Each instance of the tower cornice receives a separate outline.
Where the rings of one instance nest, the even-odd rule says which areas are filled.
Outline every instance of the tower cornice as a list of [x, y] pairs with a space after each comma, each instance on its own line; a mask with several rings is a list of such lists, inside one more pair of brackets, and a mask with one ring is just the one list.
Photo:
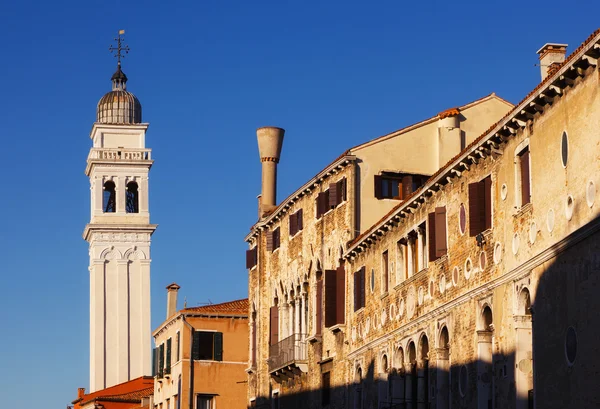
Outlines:
[[92, 234], [96, 232], [111, 233], [121, 233], [125, 232], [132, 233], [147, 233], [152, 235], [158, 226], [157, 224], [131, 224], [127, 223], [111, 224], [106, 224], [88, 223], [85, 228], [82, 236], [86, 241], [90, 242]]

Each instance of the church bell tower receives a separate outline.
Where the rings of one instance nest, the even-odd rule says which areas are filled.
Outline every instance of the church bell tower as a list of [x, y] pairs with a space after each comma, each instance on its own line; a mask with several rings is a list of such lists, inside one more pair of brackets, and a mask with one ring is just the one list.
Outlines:
[[122, 43], [121, 31], [117, 40], [117, 47], [111, 47], [118, 59], [117, 69], [112, 78], [112, 90], [101, 98], [97, 107], [97, 119], [91, 130], [92, 147], [89, 151], [85, 173], [90, 179], [91, 201], [91, 218], [82, 235], [89, 244], [90, 300], [90, 393], [145, 375], [151, 375], [150, 268], [150, 245], [151, 237], [157, 226], [150, 223], [148, 187], [148, 175], [153, 162], [150, 149], [146, 148], [145, 137], [148, 124], [142, 122], [142, 113], [140, 101], [126, 89], [127, 77], [121, 69], [121, 59], [130, 49]]

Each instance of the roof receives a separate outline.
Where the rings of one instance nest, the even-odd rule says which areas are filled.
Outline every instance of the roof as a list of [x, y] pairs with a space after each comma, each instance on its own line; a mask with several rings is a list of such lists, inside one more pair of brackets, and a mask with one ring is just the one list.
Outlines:
[[154, 388], [153, 386], [141, 390], [133, 391], [127, 393], [115, 395], [103, 396], [97, 400], [121, 401], [121, 402], [128, 401], [135, 401], [133, 402], [141, 401], [142, 398], [152, 396]]
[[445, 184], [442, 179], [449, 178], [448, 174], [461, 175], [457, 169], [464, 159], [471, 154], [481, 150], [486, 142], [493, 146], [492, 138], [502, 139], [501, 133], [509, 128], [516, 126], [514, 122], [518, 120], [517, 116], [521, 114], [533, 104], [537, 106], [536, 99], [543, 96], [547, 89], [553, 89], [557, 87], [555, 83], [559, 81], [570, 65], [585, 58], [585, 53], [594, 44], [600, 41], [600, 28], [588, 37], [560, 66], [553, 74], [548, 76], [541, 82], [520, 102], [500, 120], [493, 125], [429, 178], [422, 188], [414, 192], [401, 203], [393, 208], [377, 222], [351, 242], [349, 244], [345, 257], [356, 250], [356, 247], [368, 237], [383, 229], [385, 232], [385, 227], [393, 219], [399, 218], [407, 209], [417, 207], [422, 197], [437, 189], [440, 185]]
[[249, 310], [249, 303], [247, 298], [245, 299], [236, 300], [217, 304], [211, 304], [202, 306], [185, 308], [180, 312], [185, 313], [190, 312], [204, 314], [211, 314], [209, 315], [218, 314], [234, 314], [247, 315]]
[[[137, 404], [131, 407], [140, 407], [142, 399], [153, 395], [154, 383], [154, 377], [142, 376], [129, 381], [87, 394], [83, 388], [79, 388], [78, 398], [72, 402], [76, 409], [80, 408], [89, 403], [94, 401], [101, 402], [130, 403]], [[106, 409], [110, 409], [111, 404], [103, 404]], [[122, 408], [121, 404], [119, 407]]]

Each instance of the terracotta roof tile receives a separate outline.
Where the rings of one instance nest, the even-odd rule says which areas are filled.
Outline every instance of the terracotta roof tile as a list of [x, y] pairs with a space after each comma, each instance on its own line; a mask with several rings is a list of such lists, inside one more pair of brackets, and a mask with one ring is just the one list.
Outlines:
[[195, 307], [191, 307], [183, 309], [182, 312], [191, 312], [213, 314], [239, 314], [248, 315], [249, 305], [248, 299], [242, 299], [221, 303]]
[[149, 387], [144, 389], [117, 395], [113, 395], [103, 396], [98, 399], [100, 400], [123, 401], [141, 401], [142, 398], [147, 397], [153, 395], [154, 387]]

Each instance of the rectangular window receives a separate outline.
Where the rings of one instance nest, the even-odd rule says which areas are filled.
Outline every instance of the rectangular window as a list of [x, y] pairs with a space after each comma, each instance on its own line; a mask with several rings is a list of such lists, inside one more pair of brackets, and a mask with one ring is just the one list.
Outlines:
[[446, 211], [445, 207], [436, 207], [434, 214], [429, 212], [428, 219], [429, 255], [429, 261], [433, 261], [447, 253], [446, 223]]
[[272, 252], [279, 248], [280, 246], [280, 227], [278, 227], [273, 230], [268, 232], [267, 233], [267, 251], [271, 251]]
[[397, 251], [396, 274], [396, 284], [400, 283], [407, 278], [407, 239], [402, 239], [397, 242]]
[[214, 399], [214, 397], [210, 395], [196, 395], [196, 409], [214, 409], [213, 403]]
[[316, 282], [315, 305], [316, 303], [315, 314], [316, 314], [315, 319], [315, 335], [321, 335], [321, 331], [323, 323], [323, 282], [322, 278]]
[[346, 178], [343, 178], [337, 182], [329, 184], [329, 188], [323, 192], [319, 193], [316, 200], [316, 218], [319, 219], [324, 214], [333, 209], [343, 202], [347, 200], [347, 185]]
[[420, 187], [421, 187], [427, 178], [419, 175], [409, 175], [387, 172], [385, 172], [380, 175], [374, 175], [374, 187], [375, 197], [378, 199], [391, 199], [404, 200]]
[[365, 306], [365, 267], [362, 267], [360, 270], [354, 273], [354, 311], [357, 311]]
[[278, 343], [279, 339], [279, 311], [278, 306], [272, 306], [270, 309], [270, 345], [274, 345]]
[[388, 251], [384, 251], [382, 255], [382, 291], [383, 293], [387, 293], [389, 289], [388, 287], [389, 283], [389, 268]]
[[206, 360], [223, 361], [223, 335], [221, 332], [193, 331], [192, 354], [192, 360]]
[[322, 383], [321, 387], [322, 395], [322, 406], [324, 407], [330, 404], [331, 402], [331, 387], [330, 372], [324, 372], [326, 373], [322, 373]]
[[157, 370], [158, 374], [158, 378], [162, 378], [164, 375], [164, 363], [165, 365], [164, 358], [164, 347], [165, 347], [164, 343], [159, 346], [158, 351], [158, 366]]
[[251, 269], [257, 265], [257, 248], [255, 245], [255, 247], [246, 251], [246, 267], [247, 269]]
[[338, 324], [343, 324], [345, 320], [344, 314], [345, 294], [345, 270], [343, 265], [336, 270], [325, 270], [325, 327], [331, 327]]
[[180, 332], [177, 332], [176, 335], [176, 361], [178, 361], [181, 359], [180, 356]]
[[469, 184], [469, 234], [473, 237], [486, 230], [491, 228], [492, 218], [492, 211], [491, 176], [489, 176], [479, 182]]
[[303, 213], [302, 209], [299, 209], [298, 211], [294, 213], [289, 216], [289, 232], [290, 236], [293, 236], [303, 229]]
[[158, 375], [158, 354], [159, 348], [153, 348], [152, 359], [152, 376], [155, 377]]
[[518, 154], [518, 158], [520, 175], [521, 206], [528, 204], [531, 200], [530, 171], [530, 155], [529, 146], [528, 146]]
[[168, 337], [166, 344], [166, 353], [165, 374], [170, 374], [171, 372], [171, 349], [172, 339]]

